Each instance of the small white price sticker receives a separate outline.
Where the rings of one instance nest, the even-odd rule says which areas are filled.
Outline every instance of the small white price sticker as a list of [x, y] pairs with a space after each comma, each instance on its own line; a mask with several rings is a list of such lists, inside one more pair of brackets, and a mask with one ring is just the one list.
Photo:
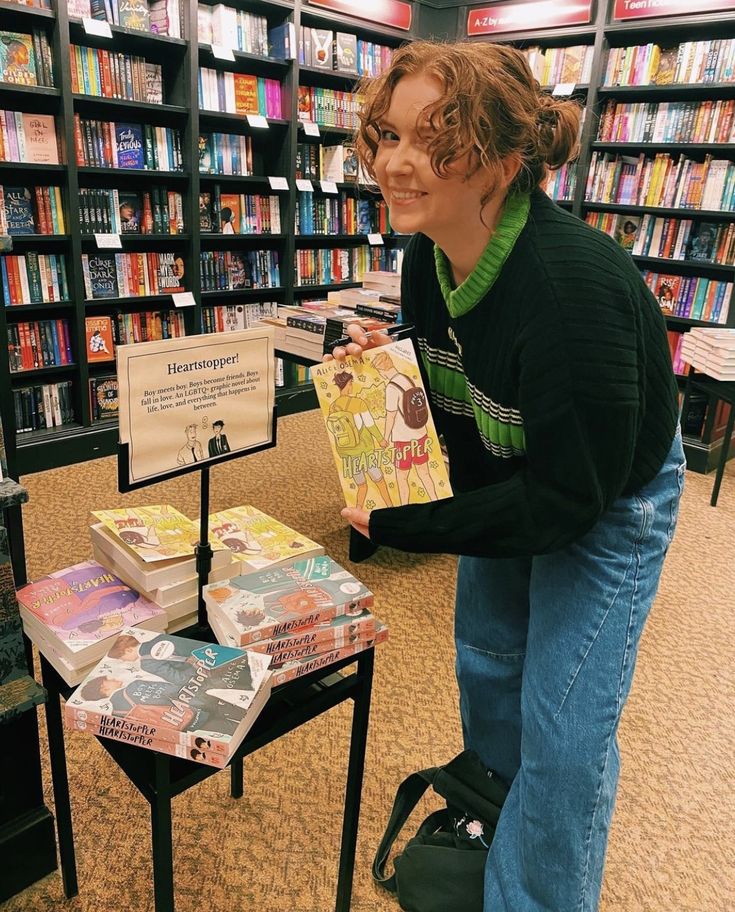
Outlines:
[[190, 292], [183, 292], [172, 294], [172, 298], [176, 307], [182, 307], [195, 306], [196, 302], [193, 293], [189, 291]]
[[309, 136], [319, 137], [320, 135], [319, 125], [312, 121], [304, 121], [302, 125], [305, 134]]
[[384, 240], [382, 234], [378, 233], [371, 233], [367, 235], [368, 243], [375, 246], [384, 244]]
[[268, 178], [271, 189], [276, 190], [288, 190], [289, 188], [288, 182], [285, 177], [269, 176]]
[[296, 186], [299, 191], [306, 192], [313, 192], [313, 186], [311, 180], [301, 179], [296, 179]]
[[106, 234], [95, 234], [95, 238], [98, 249], [122, 249], [121, 239], [119, 234]]
[[326, 181], [322, 180], [321, 183], [321, 188], [324, 193], [333, 194], [337, 194], [338, 192], [337, 184], [332, 181]]
[[112, 39], [113, 36], [111, 31], [110, 24], [106, 21], [84, 17], [82, 21], [85, 33], [88, 35]]
[[211, 48], [213, 56], [217, 59], [225, 61], [234, 62], [235, 60], [233, 49], [228, 47], [212, 44]]
[[573, 94], [576, 83], [561, 83], [555, 85], [552, 94], [555, 97], [567, 97]]
[[247, 114], [247, 120], [250, 126], [254, 128], [263, 128], [268, 129], [269, 125], [265, 116], [258, 114]]

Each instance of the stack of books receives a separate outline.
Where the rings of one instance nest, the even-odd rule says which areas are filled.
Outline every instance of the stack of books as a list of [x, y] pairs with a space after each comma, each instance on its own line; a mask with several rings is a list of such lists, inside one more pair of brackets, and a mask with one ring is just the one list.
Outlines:
[[704, 327], [693, 327], [689, 332], [684, 334], [680, 351], [681, 359], [696, 369], [715, 379], [723, 381], [735, 381], [735, 329], [711, 329]]
[[[90, 527], [93, 553], [96, 560], [165, 611], [168, 631], [180, 630], [197, 622], [198, 582], [194, 550], [199, 538], [198, 525], [168, 504], [143, 507], [97, 511], [92, 514], [99, 521]], [[215, 539], [211, 543], [213, 551], [209, 581], [213, 583], [227, 578], [235, 572], [232, 551]]]
[[80, 731], [217, 767], [227, 764], [268, 700], [271, 688], [270, 657], [263, 654], [131, 627], [123, 630], [106, 655], [85, 678], [68, 700], [65, 707], [65, 723], [68, 729]]
[[167, 623], [166, 611], [129, 587], [116, 575], [96, 561], [86, 561], [55, 572], [21, 588], [17, 593], [20, 613], [25, 633], [64, 680], [71, 685], [79, 683], [105, 654], [112, 642], [124, 627], [135, 625], [153, 631], [165, 631]]
[[383, 296], [383, 300], [400, 304], [401, 288], [401, 273], [382, 270], [374, 270], [364, 273], [362, 284], [363, 288], [379, 291]]
[[207, 585], [204, 589], [209, 625], [221, 644], [233, 647], [243, 647], [272, 657], [273, 686], [285, 683], [368, 649], [386, 640], [389, 630], [370, 613], [375, 598], [368, 588], [329, 556], [319, 556], [290, 566], [234, 577], [225, 583]]

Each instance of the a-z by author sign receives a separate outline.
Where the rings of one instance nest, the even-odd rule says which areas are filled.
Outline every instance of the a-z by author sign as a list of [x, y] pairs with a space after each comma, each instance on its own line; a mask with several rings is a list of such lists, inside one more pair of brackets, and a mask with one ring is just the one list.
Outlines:
[[397, 0], [352, 0], [309, 0], [309, 4], [375, 22], [379, 24], [407, 31], [411, 29], [412, 15], [412, 8], [411, 4]]
[[628, 20], [661, 16], [690, 15], [711, 12], [731, 10], [735, 9], [735, 0], [615, 0], [613, 16], [618, 20]]
[[532, 2], [510, 3], [502, 3], [470, 9], [468, 13], [467, 36], [473, 36], [538, 29], [563, 27], [590, 23], [592, 16], [592, 0], [574, 0], [574, 2], [561, 3], [557, 0], [532, 0]]

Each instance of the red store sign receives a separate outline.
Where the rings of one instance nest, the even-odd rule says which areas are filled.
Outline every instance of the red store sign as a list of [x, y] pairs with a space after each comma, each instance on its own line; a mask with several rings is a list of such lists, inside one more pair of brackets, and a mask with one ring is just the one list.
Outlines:
[[467, 35], [473, 36], [547, 28], [554, 28], [591, 23], [592, 16], [592, 0], [574, 0], [564, 3], [559, 0], [535, 0], [525, 3], [503, 3], [472, 9], [468, 12]]
[[735, 0], [615, 0], [613, 16], [619, 20], [627, 20], [663, 16], [682, 15], [692, 15], [709, 12], [731, 10], [735, 9]]
[[407, 31], [411, 29], [412, 15], [412, 6], [408, 3], [397, 0], [309, 0], [309, 4], [370, 21], [379, 26], [387, 26]]

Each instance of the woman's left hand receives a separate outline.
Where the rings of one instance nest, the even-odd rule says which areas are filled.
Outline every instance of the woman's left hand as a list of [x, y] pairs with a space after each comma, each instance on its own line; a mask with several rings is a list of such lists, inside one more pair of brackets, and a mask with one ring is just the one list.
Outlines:
[[362, 509], [346, 507], [342, 509], [341, 514], [352, 526], [358, 532], [365, 537], [369, 539], [369, 527], [370, 511], [366, 511]]

